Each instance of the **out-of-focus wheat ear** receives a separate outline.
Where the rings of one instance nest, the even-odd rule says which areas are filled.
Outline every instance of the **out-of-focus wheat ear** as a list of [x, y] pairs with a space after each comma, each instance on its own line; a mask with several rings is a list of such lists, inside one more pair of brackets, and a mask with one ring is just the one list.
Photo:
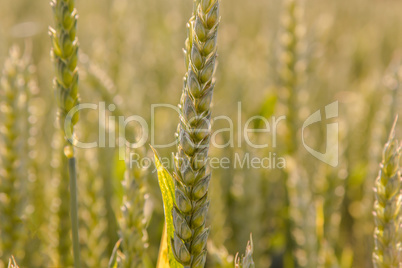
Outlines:
[[206, 256], [206, 243], [210, 229], [204, 227], [209, 204], [207, 195], [210, 178], [210, 173], [207, 169], [206, 161], [209, 147], [211, 127], [211, 111], [210, 107], [215, 83], [214, 77], [217, 53], [217, 37], [219, 21], [219, 0], [196, 0], [193, 14], [187, 25], [188, 32], [184, 50], [186, 62], [187, 72], [184, 78], [183, 90], [179, 106], [180, 112], [180, 120], [177, 133], [178, 151], [175, 157], [175, 193], [176, 205], [172, 212], [175, 232], [172, 249], [177, 261], [188, 267], [196, 268], [205, 266]]
[[97, 172], [99, 169], [99, 164], [97, 160], [97, 150], [86, 150], [80, 152], [79, 157], [86, 160], [78, 162], [80, 173], [80, 179], [78, 183], [80, 191], [79, 209], [80, 231], [80, 247], [83, 267], [107, 267], [109, 256], [109, 254], [106, 249], [108, 244], [107, 233], [107, 219], [105, 213], [105, 201], [102, 196], [104, 189], [103, 180]]
[[78, 67], [77, 69], [78, 55], [77, 22], [78, 15], [75, 6], [75, 0], [53, 0], [51, 4], [53, 12], [55, 24], [54, 28], [49, 28], [49, 33], [52, 41], [51, 56], [54, 66], [55, 73], [54, 84], [56, 100], [59, 110], [58, 117], [61, 130], [66, 140], [66, 144], [64, 148], [64, 153], [68, 159], [69, 174], [70, 182], [70, 205], [74, 262], [74, 266], [77, 268], [81, 266], [80, 261], [79, 236], [78, 223], [77, 180], [76, 163], [72, 139], [74, 135], [74, 126], [78, 121], [78, 112], [74, 112], [70, 113], [75, 106], [78, 105]]
[[27, 194], [25, 170], [22, 164], [26, 161], [27, 156], [22, 153], [24, 150], [24, 141], [22, 137], [22, 127], [20, 117], [22, 113], [21, 106], [20, 107], [22, 93], [26, 85], [25, 74], [27, 66], [22, 59], [19, 48], [15, 46], [11, 48], [9, 56], [5, 63], [3, 73], [1, 78], [0, 97], [0, 155], [1, 159], [0, 172], [0, 213], [1, 217], [0, 232], [0, 259], [6, 260], [13, 254], [21, 259], [24, 254], [22, 250], [27, 238], [23, 223], [26, 194]]
[[238, 253], [236, 254], [235, 261], [235, 268], [254, 268], [255, 266], [253, 259], [253, 243], [252, 236], [250, 233], [250, 239], [247, 244], [245, 254], [240, 257]]
[[[18, 262], [23, 266], [34, 266], [47, 265], [50, 253], [45, 250], [45, 246], [48, 242], [48, 234], [49, 234], [47, 218], [49, 214], [47, 199], [48, 195], [46, 178], [39, 174], [39, 166], [36, 147], [38, 132], [38, 123], [37, 110], [33, 103], [39, 91], [36, 74], [36, 67], [32, 62], [32, 45], [31, 40], [26, 40], [24, 51], [21, 61], [21, 74], [23, 85], [20, 92], [19, 111], [19, 124], [23, 130], [21, 134], [22, 148], [19, 152], [19, 158], [21, 162], [21, 169], [22, 175], [25, 181], [25, 189], [26, 195], [24, 217], [26, 220], [24, 231], [26, 232], [27, 239], [24, 245], [24, 250], [25, 254], [23, 259]], [[28, 226], [36, 226], [37, 228], [34, 232], [28, 228]]]
[[292, 241], [294, 247], [292, 253], [294, 259], [295, 267], [317, 267], [317, 249], [316, 220], [316, 211], [314, 206], [314, 202], [309, 181], [308, 176], [304, 169], [288, 158], [287, 161], [287, 166], [289, 170], [289, 177], [287, 181], [287, 188], [289, 195], [289, 213], [291, 236]]
[[281, 19], [282, 31], [280, 37], [280, 43], [281, 49], [279, 63], [279, 68], [280, 90], [279, 95], [287, 107], [286, 117], [287, 129], [286, 139], [288, 152], [293, 154], [297, 149], [297, 141], [296, 136], [298, 125], [298, 104], [297, 99], [300, 80], [300, 71], [298, 70], [298, 66], [301, 60], [300, 45], [300, 41], [303, 34], [301, 20], [301, 15], [303, 11], [302, 7], [301, 0], [285, 0], [283, 14]]
[[146, 170], [140, 166], [140, 161], [133, 161], [133, 160], [142, 158], [145, 150], [137, 149], [128, 149], [126, 153], [126, 168], [125, 177], [123, 183], [124, 193], [122, 207], [121, 205], [122, 216], [120, 220], [120, 231], [119, 233], [121, 241], [122, 254], [119, 254], [117, 260], [119, 267], [126, 268], [137, 268], [144, 267], [143, 260], [144, 252], [148, 246], [148, 236], [146, 228], [145, 205], [146, 199], [148, 195], [146, 188]]
[[[286, 107], [286, 125], [287, 125], [285, 138], [286, 150], [290, 157], [296, 157], [298, 148], [297, 135], [299, 122], [298, 117], [299, 106], [298, 101], [300, 78], [300, 74], [298, 67], [300, 60], [301, 18], [302, 10], [301, 0], [285, 0], [283, 10], [281, 21], [282, 31], [279, 39], [281, 48], [279, 63], [279, 75], [280, 89], [278, 93], [279, 97]], [[307, 208], [303, 205], [302, 207], [291, 201], [300, 199], [307, 200], [312, 200], [307, 196], [310, 192], [308, 185], [303, 185], [307, 191], [302, 193], [297, 187], [292, 187], [291, 177], [302, 177], [296, 173], [300, 170], [296, 166], [285, 175], [286, 203], [285, 214], [286, 250], [284, 260], [286, 265], [294, 266], [295, 255], [303, 258], [307, 264], [307, 258], [305, 250], [298, 247], [297, 236], [301, 237], [305, 237], [303, 224], [299, 220], [297, 215], [304, 212], [296, 210]], [[308, 183], [308, 179], [304, 177], [303, 181]]]
[[374, 208], [375, 231], [374, 232], [375, 248], [373, 254], [373, 262], [375, 267], [382, 268], [388, 267], [393, 268], [399, 268], [402, 264], [400, 256], [402, 254], [401, 241], [399, 240], [401, 220], [401, 205], [402, 201], [401, 186], [402, 185], [400, 164], [401, 150], [401, 145], [395, 137], [395, 129], [397, 118], [396, 118], [389, 137], [388, 141], [385, 145], [383, 151], [379, 174], [376, 180], [374, 190], [375, 197]]

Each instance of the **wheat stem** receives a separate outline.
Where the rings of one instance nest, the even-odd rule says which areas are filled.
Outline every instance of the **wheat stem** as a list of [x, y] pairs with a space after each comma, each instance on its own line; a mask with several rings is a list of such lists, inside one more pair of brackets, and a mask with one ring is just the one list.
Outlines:
[[70, 198], [71, 218], [72, 228], [73, 240], [72, 238], [73, 244], [73, 252], [74, 260], [75, 267], [80, 267], [80, 252], [79, 239], [78, 232], [79, 234], [78, 225], [78, 209], [77, 192], [77, 188], [76, 165], [76, 161], [75, 157], [73, 157], [68, 159], [69, 170], [70, 184]]

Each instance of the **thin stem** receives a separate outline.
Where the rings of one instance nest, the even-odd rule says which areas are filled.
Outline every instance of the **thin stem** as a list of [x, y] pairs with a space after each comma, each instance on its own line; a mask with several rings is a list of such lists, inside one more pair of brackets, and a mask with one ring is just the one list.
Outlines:
[[72, 235], [73, 247], [74, 263], [74, 267], [77, 268], [81, 267], [80, 256], [79, 236], [78, 231], [78, 213], [77, 190], [77, 181], [76, 166], [76, 162], [75, 157], [72, 157], [68, 159], [69, 161], [69, 166], [70, 188], [70, 201], [71, 217]]

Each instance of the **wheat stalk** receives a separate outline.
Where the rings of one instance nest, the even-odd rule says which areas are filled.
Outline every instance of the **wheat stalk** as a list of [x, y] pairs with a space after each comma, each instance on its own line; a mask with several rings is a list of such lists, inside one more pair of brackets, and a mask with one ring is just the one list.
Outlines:
[[396, 268], [401, 267], [402, 263], [401, 255], [402, 251], [401, 241], [399, 240], [401, 220], [400, 212], [402, 200], [401, 189], [402, 184], [400, 167], [401, 145], [395, 137], [395, 131], [396, 119], [388, 140], [383, 150], [382, 161], [380, 165], [380, 170], [376, 181], [374, 190], [375, 194], [374, 212], [375, 226], [374, 236], [375, 242], [375, 248], [373, 254], [373, 262], [376, 268]]
[[72, 257], [70, 252], [71, 246], [71, 238], [69, 237], [69, 233], [71, 229], [71, 220], [69, 219], [70, 205], [70, 197], [68, 189], [69, 185], [68, 168], [68, 159], [65, 157], [63, 152], [57, 153], [57, 157], [59, 161], [58, 166], [56, 170], [60, 173], [58, 180], [58, 188], [57, 193], [59, 201], [59, 206], [57, 212], [58, 223], [57, 232], [58, 240], [57, 247], [57, 251], [59, 259], [59, 264], [63, 266], [72, 266], [73, 262]]
[[217, 33], [219, 21], [219, 0], [203, 0], [194, 2], [194, 15], [188, 23], [188, 34], [184, 49], [186, 62], [187, 72], [184, 78], [184, 85], [179, 107], [181, 112], [177, 135], [178, 143], [178, 152], [175, 157], [175, 193], [176, 205], [173, 209], [174, 238], [171, 244], [176, 260], [186, 267], [204, 267], [206, 259], [206, 242], [210, 230], [204, 226], [209, 204], [207, 197], [207, 192], [211, 173], [207, 172], [206, 161], [209, 147], [211, 115], [210, 107], [214, 85], [213, 77], [215, 70]]
[[76, 36], [77, 14], [74, 0], [53, 0], [51, 4], [53, 11], [55, 23], [55, 28], [50, 28], [49, 32], [52, 42], [51, 56], [54, 64], [55, 72], [54, 86], [56, 93], [56, 98], [59, 109], [59, 123], [65, 138], [68, 141], [64, 149], [64, 152], [69, 161], [70, 193], [70, 202], [72, 230], [74, 261], [75, 268], [80, 267], [79, 245], [78, 224], [78, 217], [76, 165], [73, 146], [71, 141], [74, 131], [74, 126], [78, 120], [78, 112], [71, 116], [69, 113], [78, 103], [78, 72], [77, 68], [78, 54], [78, 41]]

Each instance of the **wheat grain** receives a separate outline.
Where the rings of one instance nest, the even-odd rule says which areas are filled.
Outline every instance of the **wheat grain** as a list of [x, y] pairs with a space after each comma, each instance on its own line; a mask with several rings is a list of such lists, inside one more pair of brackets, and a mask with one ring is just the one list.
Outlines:
[[402, 252], [401, 241], [399, 240], [399, 230], [401, 223], [401, 219], [400, 212], [402, 200], [401, 189], [402, 184], [400, 166], [399, 166], [401, 154], [401, 145], [395, 137], [395, 131], [396, 119], [388, 140], [383, 150], [382, 161], [380, 165], [380, 170], [376, 181], [374, 190], [375, 194], [374, 213], [373, 211], [376, 227], [374, 232], [375, 246], [373, 254], [373, 262], [376, 268], [396, 268], [401, 267], [402, 263], [401, 256]]
[[209, 147], [210, 131], [210, 119], [211, 115], [210, 106], [214, 85], [213, 77], [215, 70], [217, 32], [219, 21], [219, 0], [203, 0], [194, 2], [194, 15], [188, 23], [188, 34], [184, 49], [186, 62], [187, 72], [184, 79], [184, 85], [179, 107], [181, 112], [177, 135], [178, 143], [178, 152], [175, 158], [175, 193], [176, 205], [172, 211], [175, 230], [172, 246], [176, 259], [186, 267], [204, 267], [206, 259], [206, 243], [209, 231], [205, 226], [205, 220], [209, 204], [207, 197], [207, 193], [210, 177], [206, 167], [206, 161]]

